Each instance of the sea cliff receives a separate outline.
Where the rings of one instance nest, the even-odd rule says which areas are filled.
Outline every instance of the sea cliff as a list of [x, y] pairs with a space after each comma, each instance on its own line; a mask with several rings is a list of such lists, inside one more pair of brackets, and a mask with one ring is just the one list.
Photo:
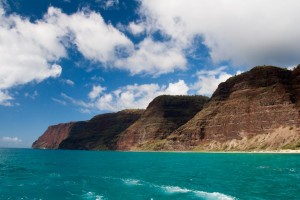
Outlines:
[[248, 71], [230, 78], [218, 86], [211, 98], [200, 96], [160, 96], [154, 99], [145, 110], [128, 110], [112, 113], [99, 115], [86, 122], [74, 122], [50, 126], [40, 138], [33, 143], [33, 148], [68, 149], [117, 150], [192, 151], [245, 151], [291, 149], [300, 149], [300, 65], [293, 70], [270, 66], [259, 66]]

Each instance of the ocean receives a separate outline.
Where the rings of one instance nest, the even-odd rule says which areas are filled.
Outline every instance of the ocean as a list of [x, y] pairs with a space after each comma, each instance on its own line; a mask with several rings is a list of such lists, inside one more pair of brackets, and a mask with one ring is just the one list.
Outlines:
[[300, 199], [300, 154], [271, 154], [227, 153], [175, 153], [91, 151], [45, 150], [23, 149], [0, 149], [0, 199], [37, 200], [83, 199], [106, 200], [130, 199], [134, 200], [179, 199], [230, 200], [235, 199], [244, 200], [280, 199], [285, 200]]

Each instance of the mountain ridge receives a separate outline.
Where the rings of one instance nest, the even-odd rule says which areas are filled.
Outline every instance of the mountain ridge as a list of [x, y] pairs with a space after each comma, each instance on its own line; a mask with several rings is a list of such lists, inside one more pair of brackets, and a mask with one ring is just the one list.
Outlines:
[[[204, 151], [267, 150], [289, 148], [300, 148], [300, 64], [293, 70], [289, 70], [278, 67], [270, 66], [258, 66], [246, 72], [232, 77], [220, 84], [213, 94], [210, 99], [203, 96], [160, 96], [154, 99], [144, 111], [140, 111], [138, 116], [135, 117], [124, 130], [115, 131], [112, 141], [106, 141], [106, 148], [91, 147], [79, 148], [74, 143], [80, 143], [85, 136], [82, 132], [78, 140], [70, 140], [70, 134], [66, 133], [60, 134], [57, 127], [57, 135], [62, 135], [63, 140], [57, 140], [51, 148], [76, 149], [86, 149], [101, 150], [105, 149], [116, 150], [141, 150], [162, 151], [166, 150], [185, 151], [190, 151], [199, 150]], [[40, 138], [46, 138], [52, 135], [54, 140], [55, 131], [46, 131]], [[40, 148], [44, 146], [35, 144], [44, 144], [42, 139], [35, 142], [32, 148]], [[96, 133], [94, 133], [86, 143], [91, 143]], [[67, 128], [61, 130], [68, 132]]]

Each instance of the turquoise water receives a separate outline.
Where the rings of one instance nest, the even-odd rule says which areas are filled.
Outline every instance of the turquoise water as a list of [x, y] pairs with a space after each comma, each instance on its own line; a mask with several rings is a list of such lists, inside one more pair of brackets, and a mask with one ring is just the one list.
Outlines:
[[217, 199], [227, 200], [236, 199], [248, 199], [252, 200], [265, 199], [300, 199], [300, 155], [292, 154], [224, 154], [196, 153], [148, 153], [114, 152], [77, 151], [17, 149], [0, 149], [0, 199], [28, 199], [32, 200], [45, 199], [57, 200], [62, 199], [113, 199], [131, 199], [135, 200], [142, 199], [208, 199], [212, 200]]

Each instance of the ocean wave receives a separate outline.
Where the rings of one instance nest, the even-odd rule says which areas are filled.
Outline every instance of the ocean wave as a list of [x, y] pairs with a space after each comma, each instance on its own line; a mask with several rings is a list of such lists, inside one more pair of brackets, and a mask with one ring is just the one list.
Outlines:
[[223, 194], [218, 192], [214, 192], [210, 193], [201, 191], [193, 191], [196, 195], [197, 196], [203, 198], [207, 200], [236, 200], [236, 198], [228, 195]]
[[142, 182], [142, 181], [135, 179], [121, 179], [125, 184], [130, 185], [143, 185]]
[[196, 196], [202, 198], [206, 200], [236, 200], [236, 198], [231, 196], [227, 195], [217, 192], [212, 192], [212, 193], [201, 191], [195, 190], [191, 190], [186, 188], [182, 188], [177, 186], [161, 186], [161, 189], [168, 193], [192, 193]]
[[127, 185], [132, 185], [134, 186], [141, 185], [154, 188], [157, 188], [161, 190], [166, 193], [171, 194], [181, 193], [182, 194], [191, 194], [195, 196], [197, 198], [208, 200], [237, 200], [236, 198], [222, 193], [216, 192], [208, 192], [196, 190], [194, 190], [182, 187], [177, 186], [163, 185], [158, 185], [140, 180], [136, 179], [120, 179]]
[[164, 192], [171, 193], [186, 193], [191, 192], [193, 191], [185, 188], [181, 188], [177, 186], [161, 186], [162, 189], [166, 191]]

